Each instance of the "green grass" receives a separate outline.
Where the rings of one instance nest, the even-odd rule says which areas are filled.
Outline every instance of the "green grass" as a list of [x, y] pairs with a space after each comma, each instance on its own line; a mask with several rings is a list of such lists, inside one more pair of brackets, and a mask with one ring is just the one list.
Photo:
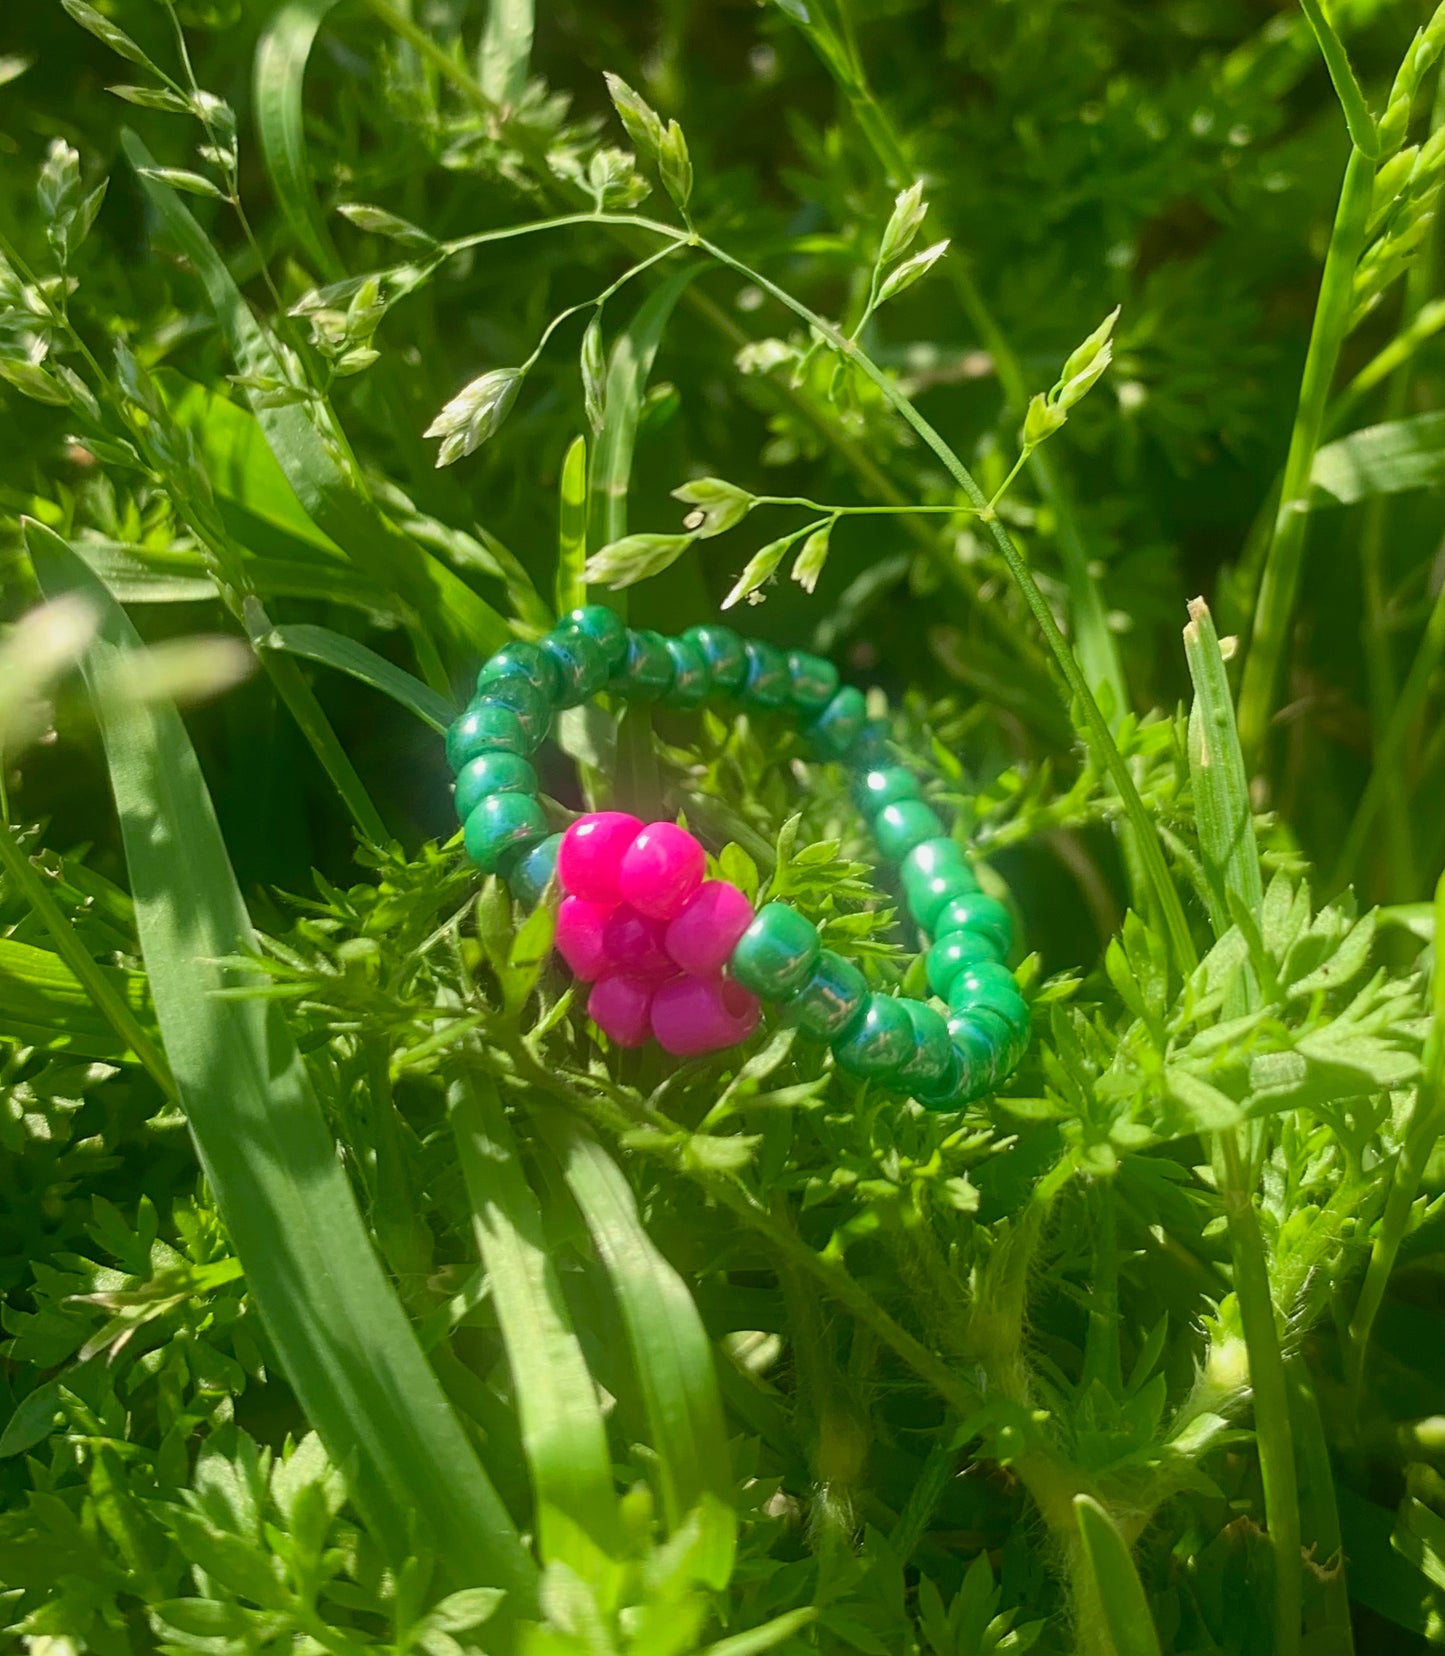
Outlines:
[[[1433, 953], [1445, 857], [1439, 556], [1445, 377], [1433, 215], [1445, 167], [1444, 18], [1409, 0], [1127, 6], [1104, 0], [654, 6], [356, 0], [44, 0], [0, 22], [0, 1219], [0, 1650], [526, 1656], [979, 1655], [1393, 1656], [1445, 1643], [1444, 979]], [[1000, 1094], [940, 1116], [852, 1081], [787, 1029], [686, 1065], [600, 1045], [549, 953], [552, 925], [470, 871], [453, 830], [441, 737], [487, 653], [588, 597], [669, 633], [719, 614], [774, 642], [822, 648], [865, 688], [1016, 919], [1036, 1038]], [[842, 778], [766, 717], [568, 714], [542, 767], [549, 808], [683, 813], [728, 879], [798, 906], [885, 991], [922, 982]]]

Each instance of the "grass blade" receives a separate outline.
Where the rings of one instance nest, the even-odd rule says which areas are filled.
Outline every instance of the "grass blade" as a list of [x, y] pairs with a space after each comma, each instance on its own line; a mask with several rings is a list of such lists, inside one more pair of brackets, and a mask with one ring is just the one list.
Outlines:
[[[327, 429], [309, 401], [284, 401], [278, 405], [253, 392], [253, 409], [273, 453], [307, 516], [371, 577], [396, 590], [411, 604], [436, 643], [450, 647], [453, 670], [493, 651], [510, 636], [505, 620], [444, 564], [405, 538], [376, 506], [335, 422]], [[242, 375], [285, 384], [288, 376], [265, 330], [256, 319], [215, 248], [174, 190], [147, 176], [143, 184], [168, 233], [201, 278], [213, 310]], [[125, 132], [122, 143], [133, 166], [140, 170], [154, 165], [147, 149], [133, 133]]]
[[559, 487], [559, 546], [556, 585], [556, 607], [560, 615], [586, 602], [586, 585], [583, 574], [588, 548], [587, 535], [588, 501], [587, 446], [585, 437], [577, 436], [569, 447], [564, 460]]
[[429, 687], [360, 642], [322, 626], [302, 623], [272, 626], [258, 610], [258, 629], [251, 640], [257, 649], [298, 656], [338, 670], [390, 697], [438, 733], [444, 733], [457, 714], [453, 706]]
[[651, 1439], [662, 1473], [664, 1507], [669, 1524], [675, 1529], [692, 1509], [702, 1506], [707, 1538], [702, 1576], [719, 1589], [730, 1577], [735, 1541], [730, 1458], [711, 1344], [686, 1284], [653, 1243], [641, 1221], [633, 1192], [622, 1172], [597, 1141], [570, 1123], [538, 1114], [538, 1126], [561, 1163], [564, 1178], [585, 1222], [616, 1296], [645, 1407]]
[[1089, 1495], [1075, 1495], [1073, 1504], [1077, 1524], [1079, 1548], [1096, 1603], [1092, 1608], [1101, 1618], [1116, 1656], [1161, 1656], [1160, 1646], [1149, 1609], [1148, 1601], [1125, 1540], [1105, 1509]]
[[199, 1156], [283, 1370], [335, 1462], [349, 1469], [356, 1501], [395, 1564], [409, 1555], [413, 1514], [460, 1584], [504, 1585], [525, 1608], [533, 1599], [536, 1569], [446, 1402], [374, 1252], [309, 1080], [279, 1006], [255, 998], [222, 999], [214, 992], [245, 980], [216, 962], [255, 950], [256, 941], [189, 737], [171, 704], [129, 705], [107, 693], [111, 673], [140, 642], [129, 621], [60, 538], [31, 524], [27, 546], [46, 593], [80, 591], [95, 603], [102, 627], [82, 666], [103, 736], [131, 879], [140, 939], [159, 1025]]
[[340, 279], [345, 273], [315, 196], [305, 143], [301, 89], [309, 57], [321, 25], [338, 0], [287, 0], [269, 24], [258, 41], [253, 72], [253, 106], [261, 154], [280, 210], [297, 242], [317, 271], [328, 281]]
[[[21, 1042], [72, 1055], [116, 1061], [140, 1061], [131, 1039], [121, 1035], [115, 1021], [96, 1001], [92, 992], [57, 954], [8, 937], [0, 939], [0, 1017], [9, 1036]], [[129, 1028], [131, 1020], [152, 1020], [143, 974], [95, 965], [95, 975], [112, 991], [114, 1002], [127, 1009], [121, 1020]], [[12, 844], [8, 828], [0, 828], [0, 847]], [[152, 1042], [149, 1050], [159, 1063], [159, 1052]], [[0, 858], [9, 872], [9, 861], [0, 850]]]
[[1231, 891], [1255, 914], [1263, 902], [1258, 850], [1248, 788], [1222, 652], [1208, 606], [1202, 598], [1189, 603], [1190, 620], [1183, 633], [1187, 662], [1196, 693], [1189, 720], [1189, 756], [1197, 824], [1210, 896], [1210, 917], [1217, 935], [1231, 926], [1228, 895]]
[[490, 0], [485, 26], [478, 50], [477, 79], [484, 94], [503, 109], [515, 106], [526, 89], [534, 29], [534, 8], [531, 0]]
[[1389, 421], [1356, 430], [1320, 449], [1315, 455], [1310, 478], [1313, 488], [1329, 498], [1312, 505], [1354, 504], [1367, 498], [1438, 486], [1445, 478], [1445, 413], [1436, 412]]
[[473, 1214], [473, 1228], [505, 1342], [527, 1459], [536, 1496], [539, 1545], [544, 1561], [562, 1560], [592, 1584], [608, 1579], [620, 1550], [618, 1506], [605, 1427], [594, 1384], [571, 1321], [544, 1234], [540, 1206], [523, 1170], [518, 1146], [494, 1083], [484, 1075], [462, 1074], [448, 1088], [451, 1121]]

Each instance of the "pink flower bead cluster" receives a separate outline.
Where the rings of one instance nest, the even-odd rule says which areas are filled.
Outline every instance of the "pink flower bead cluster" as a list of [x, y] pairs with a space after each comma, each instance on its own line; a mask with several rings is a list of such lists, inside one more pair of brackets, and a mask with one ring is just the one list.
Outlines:
[[743, 1040], [756, 1026], [760, 1007], [753, 996], [721, 974], [735, 947], [755, 916], [745, 893], [730, 883], [705, 879], [705, 853], [695, 837], [668, 821], [646, 824], [623, 812], [595, 812], [580, 818], [562, 835], [556, 873], [564, 894], [557, 920], [554, 945], [578, 979], [592, 984], [587, 1007], [589, 1017], [611, 1040], [624, 1047], [640, 1046], [652, 1035], [668, 1053], [685, 1057], [720, 1050]]

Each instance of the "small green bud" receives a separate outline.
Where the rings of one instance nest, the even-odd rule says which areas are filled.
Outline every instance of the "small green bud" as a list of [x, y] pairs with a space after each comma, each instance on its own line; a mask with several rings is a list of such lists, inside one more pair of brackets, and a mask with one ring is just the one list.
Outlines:
[[602, 337], [600, 313], [594, 313], [583, 336], [580, 357], [580, 368], [583, 386], [585, 412], [594, 435], [600, 437], [603, 427], [606, 377], [606, 363]]
[[667, 193], [682, 214], [686, 214], [693, 187], [693, 174], [686, 139], [676, 120], [670, 120], [659, 145], [658, 160], [660, 175]]
[[755, 497], [737, 486], [719, 478], [704, 478], [687, 483], [672, 491], [674, 498], [697, 509], [686, 517], [686, 527], [701, 539], [711, 538], [732, 528], [745, 518], [755, 503]]
[[653, 161], [658, 159], [664, 139], [664, 129], [660, 118], [647, 102], [618, 76], [609, 72], [603, 75], [609, 94], [625, 129], [640, 155], [646, 160]]
[[722, 609], [729, 609], [745, 598], [749, 597], [774, 575], [785, 553], [798, 538], [797, 533], [774, 541], [761, 548], [749, 561], [741, 575], [722, 603]]
[[894, 208], [884, 232], [878, 257], [880, 266], [889, 264], [906, 252], [916, 236], [928, 209], [923, 199], [923, 184], [919, 180], [896, 197]]
[[471, 453], [502, 424], [514, 403], [524, 377], [522, 369], [509, 368], [490, 371], [471, 382], [445, 405], [423, 435], [442, 439], [436, 463], [439, 469]]
[[948, 238], [936, 243], [898, 264], [880, 284], [877, 301], [880, 305], [900, 294], [924, 276], [945, 253], [950, 245]]
[[1038, 393], [1030, 400], [1024, 425], [1022, 439], [1025, 448], [1032, 449], [1045, 440], [1065, 424], [1067, 415], [1056, 407], [1045, 393]]
[[831, 519], [810, 534], [804, 543], [792, 566], [791, 578], [807, 592], [812, 594], [828, 557], [831, 531], [837, 519]]
[[626, 536], [602, 547], [587, 561], [583, 575], [588, 584], [604, 584], [613, 589], [627, 587], [657, 574], [671, 565], [693, 542], [695, 537], [690, 534], [641, 533]]

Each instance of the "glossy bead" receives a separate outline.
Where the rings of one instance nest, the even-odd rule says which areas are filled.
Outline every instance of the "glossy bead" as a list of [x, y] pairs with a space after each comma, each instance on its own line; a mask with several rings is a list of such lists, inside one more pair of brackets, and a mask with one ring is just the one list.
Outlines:
[[538, 787], [536, 772], [528, 761], [517, 754], [501, 751], [485, 752], [469, 761], [457, 775], [455, 801], [458, 818], [463, 823], [484, 797], [496, 793], [517, 792], [535, 795]]
[[686, 975], [661, 984], [654, 993], [651, 1006], [651, 1029], [659, 1044], [673, 1056], [689, 1057], [722, 1050], [744, 1040], [756, 1027], [760, 1011], [758, 1000], [735, 982]]
[[558, 853], [562, 837], [561, 833], [554, 833], [530, 848], [525, 849], [506, 873], [507, 883], [517, 901], [534, 908], [542, 898], [555, 876]]
[[709, 696], [711, 689], [711, 677], [706, 659], [697, 645], [685, 637], [665, 639], [665, 644], [672, 663], [672, 682], [667, 697], [669, 704], [684, 709], [690, 709], [701, 705]]
[[944, 1074], [936, 1082], [925, 1085], [915, 1085], [913, 1095], [928, 1111], [937, 1112], [955, 1110], [968, 1100], [964, 1087], [966, 1074], [963, 1062], [957, 1047], [950, 1041]]
[[594, 983], [587, 1005], [588, 1016], [616, 1045], [627, 1048], [638, 1047], [645, 1043], [650, 1033], [650, 1013], [654, 987], [651, 982], [615, 974]]
[[951, 1011], [962, 1013], [985, 1010], [998, 1016], [1011, 1032], [1012, 1044], [1026, 1043], [1031, 1023], [1030, 1009], [1008, 968], [993, 962], [981, 962], [965, 968], [953, 981], [948, 999]]
[[666, 922], [676, 918], [701, 885], [706, 871], [706, 858], [702, 846], [690, 833], [675, 824], [664, 821], [645, 825], [624, 851], [618, 870], [619, 895], [643, 914]]
[[530, 752], [532, 747], [521, 721], [510, 708], [475, 703], [449, 727], [446, 738], [447, 757], [451, 769], [457, 774], [472, 759], [485, 752], [502, 751], [520, 755]]
[[892, 1080], [914, 1054], [914, 1026], [902, 1000], [876, 993], [869, 993], [861, 1014], [832, 1045], [835, 1063], [848, 1073], [867, 1079]]
[[660, 921], [641, 914], [630, 905], [622, 904], [612, 910], [604, 924], [602, 941], [607, 970], [642, 979], [656, 980], [673, 975], [676, 970], [664, 946], [664, 929]]
[[941, 998], [947, 999], [954, 981], [965, 971], [980, 964], [996, 962], [997, 956], [990, 942], [974, 933], [955, 931], [938, 936], [926, 956], [927, 979], [930, 989]]
[[509, 708], [522, 724], [530, 750], [536, 748], [545, 738], [549, 729], [553, 706], [553, 702], [528, 679], [517, 674], [489, 681], [479, 693], [475, 705]]
[[888, 726], [881, 720], [868, 719], [864, 723], [843, 756], [846, 763], [855, 769], [872, 770], [888, 767], [895, 763], [893, 748], [889, 736]]
[[564, 625], [545, 636], [540, 643], [540, 649], [553, 666], [557, 679], [556, 700], [560, 707], [571, 707], [587, 702], [606, 686], [611, 671], [601, 644], [579, 628]]
[[867, 982], [862, 973], [848, 960], [832, 951], [824, 949], [820, 953], [809, 977], [784, 1004], [781, 1014], [788, 1022], [796, 1024], [805, 1034], [822, 1041], [831, 1041], [843, 1034], [862, 1010], [868, 994]]
[[935, 812], [921, 800], [904, 800], [884, 806], [873, 819], [873, 834], [881, 854], [890, 861], [899, 861], [918, 845], [937, 838], [944, 833], [944, 824]]
[[1025, 1049], [1026, 1042], [1015, 1033], [998, 1013], [986, 1007], [979, 1006], [950, 1016], [949, 1026], [956, 1045], [960, 1045], [959, 1030], [965, 1028], [971, 1030], [975, 1038], [986, 1043], [990, 1057], [986, 1085], [988, 1089], [994, 1088], [1009, 1075]]
[[927, 1003], [912, 999], [902, 999], [901, 1004], [911, 1024], [914, 1046], [912, 1054], [898, 1071], [899, 1086], [918, 1096], [937, 1089], [950, 1078], [955, 1061], [953, 1048], [945, 1018]]
[[642, 701], [655, 701], [666, 694], [672, 683], [673, 668], [664, 637], [656, 631], [629, 629], [626, 657], [622, 665], [614, 671], [609, 686], [625, 697]]
[[743, 643], [747, 664], [741, 695], [745, 705], [762, 710], [774, 710], [782, 707], [789, 697], [790, 682], [787, 661], [782, 651], [772, 644], [758, 640], [748, 640]]
[[866, 720], [866, 702], [862, 692], [853, 686], [844, 686], [832, 697], [827, 705], [816, 718], [804, 725], [803, 732], [813, 752], [820, 758], [838, 760], [845, 757], [862, 731]]
[[1000, 1066], [1002, 1055], [993, 1031], [983, 1022], [967, 1014], [955, 1014], [947, 1020], [950, 1038], [960, 1061], [961, 1073], [958, 1090], [960, 1101], [969, 1101], [991, 1090], [996, 1073], [1002, 1073]]
[[720, 625], [708, 624], [689, 628], [682, 636], [698, 648], [708, 666], [712, 682], [717, 691], [730, 694], [740, 689], [746, 676], [748, 663], [741, 637], [730, 628]]
[[784, 904], [769, 903], [760, 910], [735, 947], [729, 964], [733, 977], [751, 992], [771, 1001], [787, 998], [803, 985], [818, 958], [821, 946], [816, 929], [806, 918]]
[[628, 640], [628, 630], [624, 621], [616, 612], [604, 605], [592, 604], [572, 609], [564, 619], [564, 623], [584, 633], [600, 646], [609, 669], [615, 669], [625, 659]]
[[921, 799], [921, 785], [917, 776], [907, 767], [894, 765], [867, 770], [855, 781], [852, 791], [854, 799], [862, 812], [871, 819], [882, 808], [908, 800]]
[[714, 880], [704, 882], [666, 929], [665, 946], [670, 957], [681, 970], [699, 976], [713, 976], [721, 971], [754, 917], [753, 905], [739, 888], [728, 882]]
[[605, 929], [613, 910], [609, 905], [593, 902], [581, 897], [565, 896], [559, 906], [553, 940], [554, 948], [578, 979], [590, 982], [604, 975], [608, 968]]
[[484, 798], [467, 817], [463, 832], [465, 847], [469, 857], [484, 872], [489, 873], [497, 869], [507, 852], [525, 847], [547, 836], [547, 825], [541, 807], [534, 798], [522, 793], [499, 793]]
[[805, 716], [815, 716], [824, 709], [839, 687], [839, 675], [836, 666], [825, 658], [807, 651], [794, 650], [787, 652], [786, 661], [790, 683], [790, 701]]
[[556, 665], [539, 646], [525, 641], [513, 640], [496, 651], [480, 669], [477, 679], [477, 692], [481, 693], [498, 680], [514, 676], [523, 678], [548, 700], [554, 700], [558, 694], [559, 684]]
[[942, 868], [939, 872], [926, 876], [914, 876], [904, 880], [904, 894], [910, 912], [918, 926], [928, 932], [937, 934], [939, 916], [951, 901], [977, 893], [977, 879], [969, 868], [961, 863], [956, 866]]
[[995, 948], [999, 959], [1005, 958], [1013, 945], [1013, 926], [1008, 911], [1003, 905], [980, 891], [961, 893], [943, 906], [936, 918], [936, 924], [930, 928], [938, 937], [958, 931], [968, 931], [987, 939]]
[[618, 877], [623, 854], [644, 826], [639, 818], [620, 812], [599, 812], [586, 815], [573, 822], [564, 833], [558, 859], [558, 875], [564, 891], [596, 902], [614, 905], [620, 900]]
[[958, 843], [946, 835], [937, 835], [924, 840], [912, 846], [901, 860], [900, 875], [905, 880], [917, 876], [926, 876], [940, 871], [944, 868], [962, 866], [964, 862], [964, 854]]

